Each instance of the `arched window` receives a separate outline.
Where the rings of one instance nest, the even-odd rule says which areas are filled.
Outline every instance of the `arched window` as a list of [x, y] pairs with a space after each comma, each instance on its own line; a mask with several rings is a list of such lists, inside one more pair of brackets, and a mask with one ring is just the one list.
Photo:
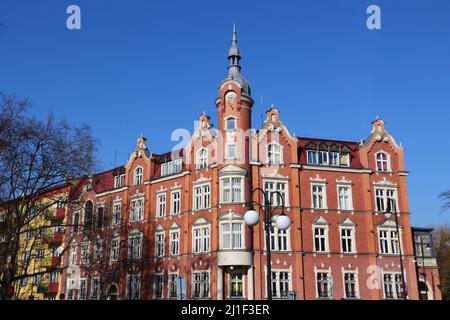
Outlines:
[[134, 172], [134, 185], [138, 185], [142, 184], [143, 180], [143, 168], [141, 167], [137, 167]]
[[110, 300], [117, 300], [118, 293], [118, 289], [116, 284], [111, 284], [108, 290], [108, 295]]
[[203, 148], [197, 152], [197, 161], [196, 161], [198, 170], [199, 169], [206, 168], [208, 165], [208, 153], [207, 149]]
[[281, 153], [282, 147], [277, 143], [271, 143], [269, 144], [268, 145], [268, 160], [269, 164], [281, 164], [283, 160], [282, 157], [282, 151]]
[[390, 171], [389, 155], [384, 152], [380, 152], [376, 154], [376, 170], [382, 172]]
[[236, 129], [237, 125], [236, 124], [236, 118], [232, 117], [230, 117], [226, 119], [226, 129], [228, 130], [232, 130]]
[[89, 200], [85, 204], [84, 225], [85, 229], [89, 230], [92, 228], [93, 220], [93, 202]]

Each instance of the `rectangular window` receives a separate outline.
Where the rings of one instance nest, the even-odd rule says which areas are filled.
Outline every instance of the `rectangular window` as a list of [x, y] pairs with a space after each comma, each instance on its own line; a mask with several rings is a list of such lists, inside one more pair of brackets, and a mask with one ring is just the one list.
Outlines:
[[117, 262], [119, 259], [120, 241], [120, 238], [114, 238], [111, 243], [111, 252], [110, 261], [113, 262]]
[[131, 208], [130, 221], [132, 222], [137, 221], [141, 221], [143, 220], [144, 206], [144, 200], [143, 198], [139, 198], [131, 201]]
[[115, 203], [113, 206], [113, 210], [112, 225], [120, 225], [121, 223], [121, 204], [119, 203]]
[[329, 164], [332, 166], [338, 166], [340, 165], [339, 160], [339, 153], [337, 152], [330, 152], [329, 155]]
[[271, 229], [270, 233], [271, 239], [270, 238], [271, 246], [271, 250], [276, 251], [287, 251], [289, 250], [288, 241], [288, 231], [290, 230], [279, 230], [276, 226], [272, 226]]
[[319, 154], [319, 164], [322, 165], [327, 165], [329, 164], [328, 153], [327, 151], [320, 151]]
[[352, 272], [352, 273], [345, 272], [344, 275], [345, 298], [350, 299], [358, 298], [357, 297], [357, 285], [356, 274]]
[[326, 236], [327, 229], [322, 227], [315, 227], [314, 230], [314, 246], [315, 252], [327, 252], [327, 238], [326, 240], [327, 234]]
[[81, 246], [81, 264], [85, 265], [89, 263], [89, 243], [83, 242]]
[[313, 208], [318, 209], [324, 209], [326, 208], [325, 197], [325, 186], [323, 185], [313, 184], [312, 187], [312, 200]]
[[287, 298], [290, 285], [289, 287], [290, 279], [289, 281], [290, 273], [286, 271], [273, 271], [272, 274], [272, 283], [271, 287], [272, 291], [272, 296], [275, 298], [280, 298], [284, 299]]
[[235, 203], [242, 202], [243, 197], [242, 192], [242, 178], [238, 177], [233, 177], [231, 178], [225, 178], [221, 179], [221, 187], [222, 203]]
[[307, 150], [307, 160], [308, 164], [317, 164], [318, 162], [318, 152], [314, 150]]
[[161, 176], [164, 176], [168, 174], [168, 168], [167, 163], [163, 163], [161, 166]]
[[163, 257], [164, 255], [164, 241], [165, 236], [163, 232], [158, 232], [160, 233], [156, 233], [155, 248], [155, 255], [158, 257]]
[[171, 231], [170, 234], [170, 254], [173, 256], [179, 255], [179, 244], [180, 232], [178, 231]]
[[241, 222], [231, 223], [221, 223], [221, 230], [222, 240], [221, 244], [223, 249], [239, 249], [243, 248], [243, 225]]
[[169, 298], [172, 299], [177, 298], [177, 283], [178, 275], [175, 273], [170, 273], [169, 276]]
[[174, 173], [178, 173], [182, 171], [182, 159], [176, 159], [178, 160], [174, 160]]
[[339, 205], [339, 210], [352, 210], [351, 192], [351, 188], [349, 187], [344, 186], [340, 186], [338, 187]]
[[[391, 205], [395, 205], [396, 201], [396, 191], [395, 189], [383, 188], [376, 188], [375, 190], [376, 210], [380, 212], [384, 212], [387, 208], [387, 205], [388, 201], [391, 201]], [[395, 209], [398, 210], [398, 208], [393, 208], [395, 207], [391, 206], [391, 210], [394, 212]]]
[[396, 230], [382, 229], [380, 230], [379, 231], [379, 242], [380, 250], [381, 254], [398, 254], [399, 252], [399, 238]]
[[403, 283], [401, 274], [397, 273], [385, 273], [383, 276], [383, 285], [385, 297], [387, 299], [399, 299], [403, 298], [405, 293], [403, 289]]
[[171, 193], [171, 214], [179, 214], [181, 211], [181, 192], [179, 191], [174, 191], [172, 192]]
[[341, 231], [341, 245], [342, 253], [354, 253], [353, 238], [353, 228], [342, 228]]
[[194, 210], [200, 210], [205, 209], [210, 207], [210, 185], [209, 184], [200, 186], [194, 188]]
[[127, 281], [126, 298], [130, 300], [135, 299], [139, 299], [140, 297], [141, 283], [140, 274], [134, 274], [132, 275], [128, 275], [127, 277]]
[[100, 299], [100, 280], [98, 279], [93, 279], [92, 281], [91, 294], [91, 298], [92, 300], [96, 300]]
[[142, 236], [138, 235], [140, 236], [133, 236], [129, 237], [128, 242], [128, 259], [141, 259], [142, 255]]
[[48, 282], [51, 283], [58, 283], [59, 281], [59, 272], [57, 271], [53, 271], [55, 272], [50, 272], [48, 275]]
[[239, 272], [232, 272], [230, 275], [230, 297], [233, 298], [242, 298], [243, 296], [243, 274]]
[[210, 286], [209, 281], [209, 272], [207, 271], [194, 271], [193, 273], [192, 282], [193, 294], [193, 298], [208, 298], [209, 296], [209, 290]]
[[157, 197], [157, 211], [158, 217], [164, 217], [166, 214], [166, 194], [164, 193], [162, 194], [158, 194]]
[[[265, 191], [269, 193], [269, 195], [272, 199], [272, 206], [280, 206], [284, 204], [284, 206], [288, 206], [288, 201], [287, 194], [288, 196], [287, 188], [287, 184], [284, 182], [276, 182], [268, 181], [264, 183], [265, 189], [264, 187]], [[275, 192], [280, 192], [272, 196], [271, 194]]]
[[210, 252], [210, 233], [209, 226], [205, 226], [207, 227], [197, 227], [192, 230], [193, 234], [193, 249], [194, 253]]
[[97, 210], [97, 220], [96, 225], [99, 229], [103, 228], [104, 218], [104, 208], [102, 207], [98, 207]]
[[117, 188], [123, 187], [125, 183], [125, 176], [126, 175], [123, 174], [115, 176], [114, 183], [114, 187]]
[[236, 145], [234, 144], [227, 144], [227, 159], [236, 159]]
[[81, 300], [85, 300], [86, 298], [86, 281], [85, 279], [81, 279], [80, 282], [80, 287], [78, 295], [78, 299]]
[[316, 277], [317, 285], [317, 294], [319, 298], [324, 298], [326, 299], [331, 298], [330, 285], [330, 277], [329, 273], [325, 272], [318, 272]]
[[162, 298], [163, 294], [163, 290], [164, 284], [163, 275], [161, 274], [155, 274], [154, 283], [154, 297], [157, 298]]
[[341, 153], [340, 156], [340, 165], [342, 166], [349, 167], [350, 165], [350, 155], [346, 153]]

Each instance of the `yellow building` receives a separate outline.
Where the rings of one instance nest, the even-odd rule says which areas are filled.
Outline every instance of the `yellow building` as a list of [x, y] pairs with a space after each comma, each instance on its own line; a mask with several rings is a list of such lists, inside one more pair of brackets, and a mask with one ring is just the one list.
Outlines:
[[62, 265], [60, 256], [63, 251], [65, 207], [64, 201], [56, 201], [66, 196], [65, 189], [58, 188], [52, 191], [46, 196], [42, 198], [41, 204], [45, 207], [48, 205], [44, 213], [37, 214], [27, 225], [22, 232], [20, 236], [20, 247], [18, 256], [17, 275], [24, 275], [26, 274], [31, 275], [14, 283], [14, 294], [13, 299], [32, 299], [36, 300], [53, 299], [59, 299], [60, 280], [61, 276], [58, 268]]

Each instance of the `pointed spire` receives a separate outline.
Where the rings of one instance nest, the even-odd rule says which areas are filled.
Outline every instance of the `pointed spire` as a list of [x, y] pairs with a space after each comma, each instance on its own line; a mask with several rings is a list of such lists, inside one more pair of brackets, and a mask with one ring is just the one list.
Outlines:
[[228, 58], [230, 62], [228, 69], [229, 69], [229, 75], [240, 72], [239, 60], [241, 59], [240, 53], [239, 49], [237, 45], [237, 37], [236, 26], [234, 23], [233, 26], [232, 41], [231, 46], [229, 50], [228, 57]]

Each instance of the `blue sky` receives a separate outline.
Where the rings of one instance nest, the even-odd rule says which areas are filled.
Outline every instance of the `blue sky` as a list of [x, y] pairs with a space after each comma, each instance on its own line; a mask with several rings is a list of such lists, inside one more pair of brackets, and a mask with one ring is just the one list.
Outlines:
[[[408, 178], [409, 198], [413, 224], [424, 226], [450, 223], [450, 213], [440, 214], [439, 193], [450, 188], [450, 173], [446, 160], [450, 158], [450, 105], [450, 25], [448, 0], [401, 0], [215, 1], [176, 0], [168, 1], [104, 1], [96, 0], [48, 1], [0, 0], [0, 21], [6, 25], [0, 35], [0, 89], [32, 101], [34, 114], [42, 116], [51, 111], [75, 124], [90, 123], [96, 137], [101, 140], [98, 157], [102, 160], [102, 168], [113, 166], [115, 150], [118, 163], [124, 163], [135, 146], [136, 137], [142, 132], [148, 139], [150, 149], [156, 153], [169, 151], [176, 142], [169, 141], [174, 128], [192, 128], [194, 120], [205, 110], [215, 119], [215, 100], [219, 82], [225, 77], [232, 24], [236, 21], [242, 58], [243, 73], [250, 81], [255, 102], [253, 109], [253, 126], [259, 128], [262, 114], [272, 103], [281, 110], [281, 118], [291, 131], [298, 135], [359, 141], [369, 135], [371, 122], [377, 115], [385, 120], [388, 131], [405, 146], [406, 168], [412, 172]], [[380, 5], [382, 15], [382, 29], [373, 31], [366, 28], [366, 8], [371, 4]], [[66, 28], [66, 9], [72, 3], [81, 7], [82, 30], [71, 31]]]

